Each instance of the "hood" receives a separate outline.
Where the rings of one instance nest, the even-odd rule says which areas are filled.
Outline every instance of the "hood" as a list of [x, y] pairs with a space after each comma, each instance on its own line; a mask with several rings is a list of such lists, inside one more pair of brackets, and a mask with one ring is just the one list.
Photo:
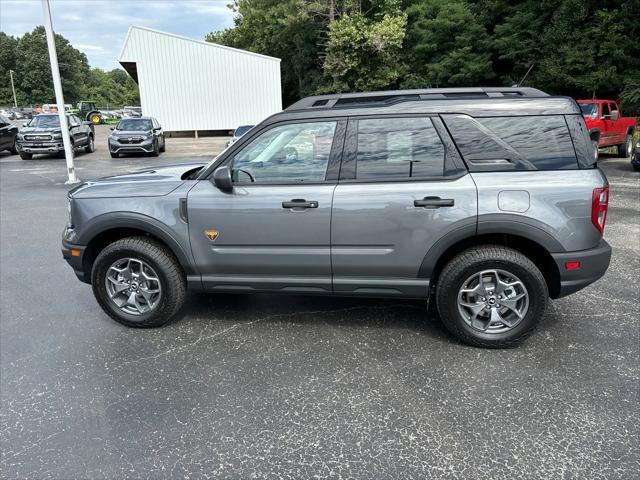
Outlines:
[[57, 134], [61, 133], [61, 127], [23, 127], [19, 130], [21, 134], [33, 134], [38, 133]]
[[206, 165], [205, 161], [194, 163], [173, 164], [147, 168], [122, 175], [112, 176], [82, 183], [69, 192], [69, 196], [75, 199], [80, 198], [103, 198], [126, 197], [144, 197], [163, 196], [168, 194], [180, 186], [184, 181], [183, 177], [187, 174]]

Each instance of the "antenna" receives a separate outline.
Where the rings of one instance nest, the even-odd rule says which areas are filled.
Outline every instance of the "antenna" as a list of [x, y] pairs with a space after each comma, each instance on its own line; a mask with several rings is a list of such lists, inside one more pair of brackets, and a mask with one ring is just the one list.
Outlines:
[[523, 77], [518, 84], [514, 85], [517, 87], [520, 87], [534, 66], [536, 64], [534, 63], [533, 62]]

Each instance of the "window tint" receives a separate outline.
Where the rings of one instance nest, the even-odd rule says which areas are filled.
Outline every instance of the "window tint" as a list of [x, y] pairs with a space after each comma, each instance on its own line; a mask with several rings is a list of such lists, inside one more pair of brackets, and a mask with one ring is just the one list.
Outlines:
[[498, 170], [503, 169], [548, 170], [577, 168], [577, 160], [567, 125], [563, 116], [539, 116], [472, 118], [464, 115], [446, 115], [445, 121], [464, 158], [474, 166], [490, 166], [489, 169]]
[[358, 121], [356, 168], [356, 179], [397, 179], [420, 178], [442, 176], [444, 172], [444, 147], [430, 119], [422, 117], [402, 118], [368, 119]]
[[320, 182], [325, 180], [330, 153], [337, 122], [314, 122], [283, 125], [272, 128], [255, 138], [235, 156], [232, 162], [232, 175], [234, 182], [245, 183], [283, 183]]

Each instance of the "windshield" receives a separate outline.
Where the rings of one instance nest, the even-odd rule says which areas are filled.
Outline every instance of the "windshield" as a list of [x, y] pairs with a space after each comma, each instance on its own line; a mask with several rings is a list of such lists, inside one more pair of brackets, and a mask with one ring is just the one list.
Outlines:
[[124, 119], [119, 122], [117, 126], [117, 130], [130, 131], [148, 131], [153, 129], [151, 120], [145, 119]]
[[239, 126], [235, 131], [234, 134], [235, 137], [240, 137], [242, 136], [250, 130], [253, 126], [254, 125], [247, 125], [243, 126]]
[[32, 119], [28, 126], [32, 127], [45, 128], [52, 128], [59, 127], [60, 124], [58, 115], [38, 115]]
[[585, 116], [597, 117], [598, 113], [598, 107], [597, 103], [581, 103], [580, 106], [581, 112], [582, 110], [582, 115]]

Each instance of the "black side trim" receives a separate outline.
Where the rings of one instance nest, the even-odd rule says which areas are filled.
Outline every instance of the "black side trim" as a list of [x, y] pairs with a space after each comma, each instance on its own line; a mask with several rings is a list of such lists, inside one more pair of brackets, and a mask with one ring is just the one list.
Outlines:
[[178, 240], [171, 235], [169, 227], [150, 217], [132, 212], [112, 212], [96, 217], [86, 225], [80, 233], [78, 239], [79, 245], [88, 245], [97, 236], [103, 232], [114, 229], [121, 228], [131, 228], [144, 231], [156, 237], [162, 241], [169, 247], [176, 257], [187, 275], [195, 275], [199, 273], [192, 267], [195, 264], [193, 260], [181, 245]]

